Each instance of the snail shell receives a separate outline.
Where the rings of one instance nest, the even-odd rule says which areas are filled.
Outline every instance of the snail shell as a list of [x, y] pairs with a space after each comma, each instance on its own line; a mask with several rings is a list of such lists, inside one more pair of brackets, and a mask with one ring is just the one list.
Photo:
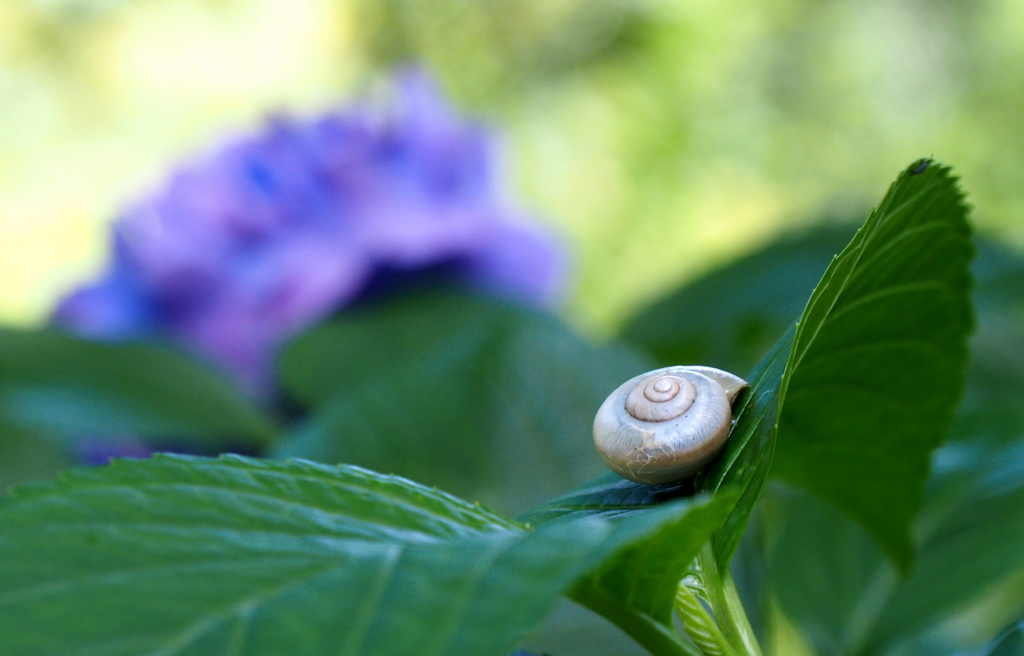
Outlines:
[[636, 482], [650, 484], [677, 481], [697, 471], [709, 462], [723, 448], [732, 424], [731, 404], [738, 393], [749, 384], [737, 376], [711, 367], [693, 366], [676, 366], [651, 371], [632, 378], [614, 391], [600, 407], [594, 421], [593, 434], [596, 447], [604, 461], [619, 475]]

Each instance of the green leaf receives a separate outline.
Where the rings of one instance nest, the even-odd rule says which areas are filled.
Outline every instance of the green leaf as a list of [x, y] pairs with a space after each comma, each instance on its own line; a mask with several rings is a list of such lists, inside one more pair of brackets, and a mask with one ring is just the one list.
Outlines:
[[274, 455], [350, 463], [396, 473], [517, 512], [588, 479], [604, 469], [588, 438], [597, 407], [621, 381], [649, 368], [649, 362], [622, 347], [594, 347], [572, 333], [554, 317], [461, 293], [434, 291], [347, 313], [297, 339], [285, 350], [281, 363], [283, 385], [297, 400], [314, 408], [310, 419], [295, 429]]
[[960, 392], [966, 363], [966, 339], [971, 327], [969, 263], [972, 253], [963, 197], [948, 168], [933, 164], [918, 175], [904, 171], [845, 250], [832, 263], [813, 294], [798, 324], [782, 388], [786, 409], [781, 413], [775, 471], [778, 476], [835, 504], [861, 521], [902, 568], [909, 564], [913, 549], [907, 527], [920, 506], [930, 453], [946, 436]]
[[[734, 551], [768, 471], [810, 491], [842, 508], [867, 526], [897, 562], [906, 567], [912, 550], [907, 527], [919, 507], [930, 454], [946, 433], [960, 389], [965, 359], [965, 340], [971, 324], [967, 265], [972, 254], [963, 198], [948, 168], [933, 163], [921, 174], [904, 171], [843, 252], [834, 259], [815, 288], [793, 332], [783, 336], [751, 377], [751, 388], [736, 408], [737, 419], [725, 451], [710, 467], [697, 489], [713, 491], [723, 485], [744, 490], [737, 508], [714, 542], [719, 567], [724, 567]], [[703, 308], [705, 316], [759, 317], [766, 331], [780, 328], [774, 307], [793, 304], [786, 289], [767, 295], [755, 284], [753, 294], [742, 292], [722, 309], [713, 305]], [[662, 357], [687, 353], [682, 346], [673, 348], [661, 324], [686, 324], [682, 315], [671, 315], [655, 321], [645, 314], [631, 324], [626, 334], [653, 348]], [[801, 289], [800, 272], [817, 262], [834, 241], [834, 234], [815, 235], [814, 247], [791, 269], [763, 272], [764, 280], [781, 280]], [[801, 249], [786, 242], [763, 258], [754, 256], [736, 274], [718, 273], [722, 280], [748, 281], [751, 261], [760, 264]], [[710, 296], [703, 284], [693, 296], [681, 294], [657, 307], [669, 312], [692, 312], [694, 300]], [[743, 311], [744, 300], [757, 303], [757, 312]]]
[[598, 517], [564, 519], [530, 530], [453, 496], [405, 480], [351, 467], [331, 467], [300, 462], [276, 463], [229, 455], [218, 459], [159, 455], [148, 461], [121, 461], [110, 467], [73, 471], [56, 482], [16, 488], [0, 505], [0, 652], [14, 656], [157, 653], [166, 655], [223, 653], [260, 654], [498, 655], [507, 653], [524, 631], [539, 622], [569, 585], [639, 540], [685, 520], [700, 504], [684, 501], [615, 520]]
[[614, 622], [628, 627], [630, 622], [642, 622], [660, 625], [666, 635], [672, 631], [672, 610], [679, 583], [709, 537], [717, 530], [735, 502], [734, 496], [722, 494], [709, 501], [701, 497], [694, 497], [695, 508], [677, 522], [667, 525], [641, 543], [626, 550], [610, 562], [599, 572], [577, 585], [572, 594], [573, 599], [595, 610]]
[[655, 533], [606, 562], [600, 570], [577, 584], [572, 593], [572, 598], [617, 624], [654, 653], [690, 653], [693, 647], [682, 640], [673, 628], [672, 617], [673, 604], [679, 583], [703, 546], [720, 526], [735, 504], [737, 495], [724, 491], [715, 496], [692, 496], [692, 487], [689, 483], [658, 485], [640, 485], [614, 477], [605, 477], [589, 486], [544, 504], [523, 516], [525, 521], [542, 524], [594, 516], [624, 518], [643, 513], [649, 509], [682, 498], [690, 509], [676, 521], [664, 525]]
[[725, 487], [740, 490], [741, 494], [732, 512], [714, 537], [713, 548], [718, 569], [725, 570], [743, 535], [747, 521], [759, 496], [770, 466], [775, 445], [778, 415], [785, 373], [786, 357], [790, 352], [793, 332], [785, 335], [768, 354], [750, 378], [750, 389], [744, 392], [734, 410], [734, 424], [725, 447], [722, 452], [699, 477], [696, 483], [698, 491], [715, 492]]
[[148, 461], [120, 461], [109, 467], [72, 471], [56, 483], [19, 487], [0, 506], [0, 653], [19, 656], [156, 653], [166, 655], [223, 653], [313, 655], [324, 654], [432, 654], [495, 655], [507, 653], [520, 635], [543, 617], [563, 590], [610, 557], [690, 512], [691, 504], [671, 504], [615, 522], [597, 517], [553, 522], [529, 531], [480, 507], [405, 480], [351, 467], [332, 467], [303, 462], [274, 463], [226, 455], [218, 460], [160, 455]]
[[[1018, 400], [1024, 395], [1024, 368], [1018, 348], [1024, 331], [1024, 301], [1017, 291], [1024, 280], [1024, 257], [982, 241], [974, 268], [978, 282], [974, 295], [978, 309], [978, 329], [972, 341], [966, 396], [951, 432], [951, 442], [936, 452], [923, 509], [913, 526], [918, 551], [913, 571], [903, 578], [889, 564], [867, 533], [835, 510], [802, 495], [773, 496], [768, 506], [775, 531], [769, 561], [772, 583], [785, 611], [807, 632], [820, 655], [861, 653], [868, 647], [879, 650], [932, 628], [987, 596], [1007, 576], [1024, 566], [1024, 410]], [[947, 636], [948, 653], [955, 651]]]
[[[811, 638], [819, 655], [857, 653], [861, 642], [888, 646], [931, 627], [988, 595], [1006, 575], [1024, 565], [1024, 527], [1020, 441], [1024, 433], [1024, 354], [1019, 345], [1024, 342], [1024, 257], [981, 238], [973, 268], [978, 284], [972, 296], [978, 312], [977, 329], [971, 343], [966, 392], [951, 431], [952, 442], [935, 453], [938, 470], [931, 477], [924, 506], [913, 531], [919, 551], [911, 576], [903, 581], [865, 530], [832, 509], [803, 495], [768, 496], [771, 560], [772, 585], [787, 612]], [[668, 317], [644, 345], [663, 359], [662, 349], [674, 348], [667, 326], [675, 321], [667, 313], [697, 315], [696, 308], [722, 322], [716, 334], [703, 335], [675, 320], [686, 337], [676, 348], [693, 350], [692, 362], [716, 362], [715, 357], [747, 352], [746, 331], [736, 329], [736, 322], [765, 326], [767, 331], [782, 331], [787, 319], [775, 309], [801, 303], [819, 275], [804, 263], [827, 259], [846, 229], [828, 227], [788, 236], [739, 262], [692, 284], [635, 322], [628, 332], [636, 340], [642, 324], [652, 325], [663, 311]], [[746, 291], [714, 296], [715, 288]], [[947, 653], [958, 651], [943, 637]], [[790, 268], [804, 270], [803, 280]]]
[[591, 516], [624, 518], [656, 506], [681, 499], [692, 506], [692, 510], [678, 522], [666, 525], [644, 542], [625, 551], [578, 587], [573, 597], [584, 604], [588, 595], [612, 595], [622, 605], [643, 614], [660, 623], [671, 626], [671, 612], [676, 589], [686, 570], [704, 544], [728, 514], [738, 496], [727, 491], [715, 496], [681, 496], [690, 491], [684, 486], [674, 484], [658, 485], [639, 485], [624, 481], [598, 481], [592, 486], [554, 500], [528, 513], [523, 519], [542, 525], [549, 522]]
[[151, 346], [89, 342], [51, 331], [27, 331], [0, 329], [0, 419], [15, 425], [66, 434], [99, 433], [130, 433], [138, 435], [183, 438], [217, 438], [263, 442], [273, 438], [275, 427], [221, 377], [174, 352]]

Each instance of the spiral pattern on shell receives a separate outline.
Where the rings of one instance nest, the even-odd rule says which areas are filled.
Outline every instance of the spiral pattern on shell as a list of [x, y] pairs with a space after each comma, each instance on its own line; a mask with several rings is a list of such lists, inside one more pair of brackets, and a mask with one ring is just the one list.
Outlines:
[[631, 379], [615, 390], [599, 409], [594, 422], [594, 442], [603, 460], [619, 475], [639, 483], [664, 483], [682, 479], [706, 465], [723, 447], [732, 423], [731, 403], [740, 390], [747, 386], [746, 382], [730, 373], [709, 367], [675, 366], [648, 372]]

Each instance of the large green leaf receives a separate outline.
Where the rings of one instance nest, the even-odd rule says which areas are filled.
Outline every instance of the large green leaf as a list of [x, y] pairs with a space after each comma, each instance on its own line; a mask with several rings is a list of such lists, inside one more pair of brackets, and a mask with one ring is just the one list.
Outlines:
[[281, 368], [284, 386], [299, 402], [313, 407], [313, 413], [274, 452], [279, 456], [295, 456], [330, 462], [347, 462], [393, 472], [517, 512], [595, 475], [604, 468], [588, 440], [595, 409], [621, 381], [649, 368], [649, 362], [622, 347], [596, 347], [581, 340], [553, 317], [466, 294], [433, 291], [348, 313], [294, 341], [283, 354]]
[[170, 350], [141, 345], [95, 343], [54, 332], [0, 329], [0, 419], [12, 424], [66, 434], [131, 434], [163, 437], [244, 440], [260, 443], [270, 440], [275, 427], [222, 377]]
[[499, 655], [510, 650], [519, 634], [538, 622], [573, 581], [638, 541], [682, 520], [700, 506], [692, 502], [669, 504], [616, 522], [598, 516], [553, 522], [529, 531], [480, 507], [404, 480], [346, 466], [334, 467], [294, 461], [277, 463], [234, 457], [212, 459], [160, 456], [148, 461], [120, 461], [109, 467], [72, 471], [56, 483], [17, 488], [0, 506], [0, 652], [12, 656], [157, 653], [162, 654], [417, 654]]
[[[820, 655], [857, 653], [867, 645], [881, 651], [979, 601], [1004, 577], [1024, 565], [1024, 521], [1021, 483], [1024, 479], [1024, 454], [1019, 445], [1024, 435], [1024, 354], [1019, 347], [1024, 341], [1024, 257], [983, 240], [973, 267], [978, 283], [973, 295], [978, 312], [978, 327], [972, 341], [966, 393], [951, 432], [952, 443], [936, 452], [938, 469], [930, 478], [925, 504], [913, 531], [920, 554], [910, 577], [903, 580], [865, 530], [831, 508], [804, 495], [770, 495], [766, 513], [771, 534], [771, 581], [786, 611], [806, 633]], [[784, 319], [774, 306], [788, 307], [805, 297], [818, 275], [801, 280], [789, 270], [792, 261], [822, 260], [845, 230], [828, 228], [788, 237], [758, 253], [695, 284], [697, 290], [710, 289], [712, 284], [759, 290], [738, 300], [724, 295], [717, 306], [713, 295], [679, 292], [673, 301], [693, 312], [698, 297], [705, 311], [726, 322], [721, 335], [686, 340], [703, 346], [692, 357], [703, 363], [721, 353], [744, 352], [743, 333], [730, 329], [729, 322], [756, 320], [775, 331], [784, 330]], [[760, 303], [763, 281], [780, 281], [769, 306]], [[943, 635], [944, 655], [959, 651], [955, 642]]]
[[[1024, 394], [1024, 368], [1019, 347], [1024, 331], [1024, 300], [1018, 295], [1024, 280], [1024, 257], [982, 242], [975, 268], [978, 284], [974, 294], [978, 309], [978, 330], [973, 339], [966, 395], [951, 432], [951, 443], [937, 451], [923, 509], [913, 528], [918, 551], [914, 569], [905, 579], [890, 566], [865, 531], [831, 509], [803, 495], [788, 494], [771, 500], [769, 517], [776, 526], [769, 557], [772, 585], [786, 612], [806, 631], [820, 655], [878, 653], [920, 632], [928, 630], [983, 598], [1006, 577], [1024, 566], [1024, 409], [1018, 401]], [[945, 653], [952, 653], [965, 646], [944, 636]]]
[[[924, 507], [913, 534], [920, 551], [911, 577], [902, 581], [864, 530], [826, 506], [800, 495], [769, 496], [769, 527], [774, 527], [771, 554], [772, 581], [786, 611], [808, 635], [820, 654], [856, 653], [857, 643], [886, 647], [937, 623], [982, 598], [1024, 559], [1024, 509], [1019, 481], [1024, 480], [1024, 454], [1018, 445], [1024, 436], [1024, 364], [1024, 296], [1024, 257], [982, 238], [973, 267], [978, 284], [972, 296], [977, 310], [977, 329], [971, 341], [966, 391], [951, 432], [952, 443], [937, 452], [938, 471], [931, 476]], [[737, 329], [736, 324], [758, 324], [757, 334], [782, 332], [789, 320], [779, 309], [803, 302], [818, 276], [807, 263], [818, 262], [823, 269], [846, 229], [827, 227], [792, 235], [681, 290], [633, 323], [626, 333], [663, 360], [675, 347], [696, 362], [718, 362], [738, 368], [754, 343], [746, 341], [755, 333]], [[698, 317], [697, 326], [674, 324], [687, 338], [674, 346], [666, 315], [698, 315], [697, 308], [723, 322], [716, 333]], [[737, 295], [713, 294], [716, 287], [749, 290]], [[943, 635], [944, 655], [958, 651], [956, 644]], [[751, 592], [748, 609], [758, 603], [756, 590]]]
[[933, 164], [920, 174], [904, 171], [848, 246], [829, 267], [799, 321], [782, 388], [786, 406], [780, 417], [776, 473], [787, 481], [811, 491], [858, 518], [902, 567], [908, 565], [913, 551], [908, 526], [920, 505], [930, 454], [946, 435], [959, 396], [966, 364], [966, 339], [971, 327], [969, 262], [972, 252], [963, 197], [948, 168]]
[[[744, 490], [736, 511], [714, 542], [720, 567], [731, 557], [771, 463], [773, 473], [830, 501], [863, 522], [900, 565], [907, 566], [912, 549], [907, 526], [919, 507], [930, 454], [946, 433], [960, 389], [970, 317], [968, 263], [972, 254], [963, 198], [948, 168], [931, 163], [923, 172], [904, 171], [844, 250], [831, 263], [811, 295], [793, 333], [784, 335], [751, 378], [751, 389], [740, 402], [736, 423], [724, 453], [712, 464], [697, 490], [714, 490], [723, 485]], [[644, 332], [644, 314], [626, 333], [655, 347], [662, 356], [687, 352], [664, 343], [664, 331]], [[787, 294], [765, 295], [760, 307], [769, 307]], [[691, 307], [677, 300], [662, 305], [668, 312]], [[801, 261], [816, 262], [823, 252], [818, 248]], [[713, 317], [719, 308], [707, 307], [704, 312]], [[743, 315], [734, 309], [722, 312], [726, 316]], [[673, 317], [682, 325], [686, 316]]]
[[[712, 549], [701, 553], [696, 568], [724, 577], [725, 597], [717, 589], [704, 591], [727, 640], [737, 646], [750, 640], [749, 627], [730, 610], [728, 563], [738, 544], [771, 465], [778, 421], [782, 421], [780, 444], [787, 439], [806, 440], [810, 432], [790, 437], [797, 422], [784, 420], [787, 412], [817, 422], [808, 455], [784, 455], [788, 471], [818, 455], [824, 468], [815, 476], [805, 476], [800, 482], [825, 497], [835, 497], [828, 476], [847, 477], [863, 470], [878, 458], [870, 449], [880, 444], [891, 450], [903, 437], [899, 424], [880, 435], [860, 436], [863, 427], [892, 419], [894, 406], [852, 408], [831, 402], [844, 413], [825, 417], [809, 400], [831, 383], [859, 383], [858, 366], [872, 356], [852, 357], [854, 349], [900, 350], [904, 345], [914, 352], [948, 347], [949, 355], [935, 356], [930, 368], [911, 372], [909, 378], [951, 407], [957, 394], [969, 317], [967, 262], [971, 252], [965, 220], [966, 211], [955, 182], [944, 167], [931, 166], [922, 174], [903, 173], [849, 245], [829, 266], [795, 329], [782, 336], [750, 377], [751, 387], [737, 402], [735, 423], [723, 452], [698, 478], [665, 488], [604, 480], [565, 499], [540, 507], [529, 515], [534, 522], [565, 513], [574, 507], [616, 509], [624, 503], [649, 504], [667, 496], [734, 489], [740, 495], [728, 519], [713, 537]], [[863, 521], [886, 510], [875, 505], [914, 485], [919, 499], [929, 453], [944, 433], [950, 411], [923, 418], [917, 408], [907, 411], [921, 421], [920, 432], [931, 440], [892, 454], [907, 461], [910, 470], [923, 459], [925, 469], [914, 480], [894, 482], [890, 490], [852, 490], [840, 500]], [[881, 530], [879, 536], [896, 555], [907, 558], [907, 507], [915, 504], [900, 500], [893, 509], [900, 528], [897, 535]], [[894, 321], [885, 299], [906, 295], [912, 297]], [[835, 456], [861, 438], [869, 447], [839, 463]], [[948, 375], [954, 384], [930, 380], [936, 372]], [[909, 376], [901, 371], [891, 375], [898, 384], [905, 384]], [[939, 291], [917, 298], [917, 287]], [[787, 389], [798, 401], [783, 406]], [[894, 382], [883, 381], [880, 389], [892, 391]], [[834, 359], [838, 367], [828, 375], [828, 360]], [[895, 366], [907, 362], [891, 354]], [[936, 317], [949, 322], [931, 327]], [[799, 245], [787, 245], [786, 250], [799, 250]], [[673, 319], [685, 326], [684, 316]]]

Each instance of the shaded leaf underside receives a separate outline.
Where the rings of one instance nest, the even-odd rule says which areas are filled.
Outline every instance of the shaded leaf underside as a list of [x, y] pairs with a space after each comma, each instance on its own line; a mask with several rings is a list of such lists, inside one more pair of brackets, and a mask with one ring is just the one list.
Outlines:
[[76, 436], [84, 433], [123, 434], [209, 440], [214, 439], [244, 441], [257, 444], [269, 441], [277, 430], [271, 421], [243, 397], [225, 378], [173, 351], [149, 345], [98, 343], [50, 331], [27, 331], [0, 329], [0, 419], [23, 427]]

